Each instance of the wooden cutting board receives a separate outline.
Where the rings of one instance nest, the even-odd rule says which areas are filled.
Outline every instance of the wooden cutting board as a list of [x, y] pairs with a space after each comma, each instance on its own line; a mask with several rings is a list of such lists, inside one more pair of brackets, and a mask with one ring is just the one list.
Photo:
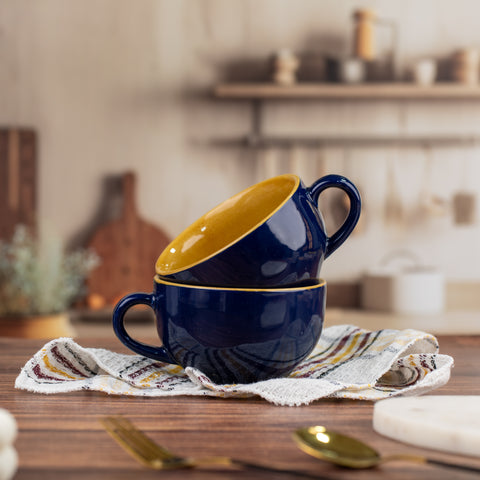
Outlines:
[[10, 239], [17, 225], [22, 224], [34, 231], [36, 226], [37, 177], [36, 152], [36, 133], [30, 129], [6, 128], [0, 130], [0, 239]]
[[397, 440], [424, 448], [429, 448], [449, 452], [480, 457], [480, 396], [468, 395], [449, 396], [431, 395], [426, 395], [419, 397], [408, 397], [387, 399], [376, 403], [374, 407], [373, 422], [373, 427], [378, 433]]
[[133, 172], [129, 172], [124, 175], [122, 180], [123, 208], [119, 218], [104, 225], [95, 232], [88, 244], [99, 256], [102, 263], [92, 272], [87, 280], [89, 307], [98, 308], [115, 305], [121, 297], [127, 294], [137, 292], [152, 292], [156, 259], [168, 244], [170, 240], [162, 229], [142, 219], [137, 212], [135, 197], [136, 179]]

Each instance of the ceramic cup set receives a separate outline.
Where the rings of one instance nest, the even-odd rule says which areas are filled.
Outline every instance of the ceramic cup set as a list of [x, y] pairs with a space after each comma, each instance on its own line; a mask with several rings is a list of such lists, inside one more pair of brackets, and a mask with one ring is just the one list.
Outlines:
[[[113, 322], [115, 333], [124, 344], [136, 353], [167, 363], [196, 368], [217, 383], [248, 383], [287, 375], [313, 350], [322, 331], [326, 299], [326, 284], [319, 276], [323, 260], [331, 255], [350, 235], [360, 217], [361, 203], [358, 190], [347, 178], [337, 175], [326, 175], [307, 188], [297, 175], [285, 174], [263, 181], [246, 189], [217, 206], [193, 223], [166, 247], [157, 260], [153, 293], [133, 293], [123, 298], [114, 309]], [[158, 334], [163, 346], [148, 345], [132, 338], [125, 329], [124, 317], [128, 309], [137, 304], [147, 305], [155, 311]], [[344, 222], [332, 236], [327, 236], [318, 204], [320, 193], [331, 187], [342, 189], [350, 199], [350, 210]]]

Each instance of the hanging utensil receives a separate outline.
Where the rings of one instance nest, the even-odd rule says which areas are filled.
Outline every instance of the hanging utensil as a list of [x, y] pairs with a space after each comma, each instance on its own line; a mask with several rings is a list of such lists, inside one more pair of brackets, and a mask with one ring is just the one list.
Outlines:
[[448, 212], [448, 201], [438, 195], [434, 194], [431, 187], [432, 181], [434, 160], [432, 147], [429, 144], [424, 147], [425, 158], [424, 163], [424, 171], [422, 179], [421, 188], [419, 199], [419, 205], [422, 217], [437, 217], [446, 215]]
[[[329, 213], [324, 215], [325, 224], [327, 232], [335, 232], [345, 220], [348, 214], [349, 208], [348, 197], [346, 201], [344, 197], [345, 196], [344, 192], [338, 189], [331, 189], [330, 191], [326, 191], [322, 196]], [[336, 173], [344, 174], [345, 166], [345, 156], [342, 150], [343, 154], [341, 158], [335, 160], [336, 169]]]
[[279, 174], [279, 163], [278, 152], [276, 152], [273, 146], [267, 145], [264, 148], [257, 150], [256, 160], [257, 162], [257, 172], [256, 176], [258, 181], [273, 177]]
[[462, 189], [458, 191], [453, 195], [452, 200], [453, 218], [456, 225], [471, 225], [476, 223], [477, 207], [476, 208], [477, 201], [476, 194], [468, 189], [469, 178], [467, 162], [470, 160], [467, 158], [463, 158], [463, 168], [461, 180]]
[[386, 183], [387, 187], [385, 203], [385, 220], [388, 225], [403, 228], [405, 220], [405, 213], [401, 196], [398, 188], [397, 181], [398, 181], [396, 169], [396, 162], [398, 154], [398, 147], [396, 150], [396, 155], [391, 157], [387, 165], [387, 181]]
[[299, 145], [294, 143], [291, 146], [289, 150], [288, 161], [288, 168], [290, 172], [295, 174], [299, 176], [304, 182], [309, 183], [307, 179], [309, 178], [308, 166], [303, 151]]
[[[362, 189], [358, 182], [356, 172], [355, 165], [355, 161], [353, 158], [352, 153], [350, 149], [344, 149], [345, 175], [349, 178], [354, 178], [361, 197], [362, 197], [362, 212], [358, 222], [352, 234], [359, 234], [364, 230], [365, 226], [365, 219], [366, 207], [363, 194]], [[343, 194], [343, 201], [345, 210], [348, 212], [350, 208], [350, 203], [347, 196]]]

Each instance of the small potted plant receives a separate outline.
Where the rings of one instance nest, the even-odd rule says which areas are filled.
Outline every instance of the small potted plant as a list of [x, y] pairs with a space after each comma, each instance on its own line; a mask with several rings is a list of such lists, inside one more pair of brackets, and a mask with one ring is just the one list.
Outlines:
[[80, 249], [69, 253], [65, 252], [59, 240], [52, 237], [40, 239], [32, 236], [24, 226], [18, 225], [10, 242], [0, 241], [0, 336], [31, 338], [52, 338], [60, 336], [73, 336], [68, 313], [69, 308], [86, 293], [84, 280], [88, 274], [99, 262], [97, 255], [92, 251]]

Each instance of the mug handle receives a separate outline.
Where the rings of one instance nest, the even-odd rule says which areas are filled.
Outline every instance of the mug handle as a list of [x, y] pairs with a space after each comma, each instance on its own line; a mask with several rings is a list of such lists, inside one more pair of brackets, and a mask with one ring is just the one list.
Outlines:
[[361, 210], [361, 200], [359, 192], [353, 183], [345, 177], [339, 175], [331, 174], [319, 179], [310, 186], [307, 190], [311, 195], [318, 207], [318, 200], [321, 193], [328, 188], [335, 187], [344, 191], [347, 195], [350, 201], [350, 210], [344, 222], [336, 232], [331, 236], [327, 238], [325, 255], [324, 258], [330, 256], [349, 236], [355, 227], [359, 219]]
[[163, 346], [151, 346], [133, 339], [126, 331], [124, 323], [124, 317], [128, 309], [136, 305], [141, 304], [146, 305], [153, 309], [155, 298], [153, 294], [141, 293], [133, 293], [122, 298], [115, 307], [113, 314], [113, 328], [115, 333], [122, 343], [131, 350], [141, 355], [171, 364], [178, 364]]

